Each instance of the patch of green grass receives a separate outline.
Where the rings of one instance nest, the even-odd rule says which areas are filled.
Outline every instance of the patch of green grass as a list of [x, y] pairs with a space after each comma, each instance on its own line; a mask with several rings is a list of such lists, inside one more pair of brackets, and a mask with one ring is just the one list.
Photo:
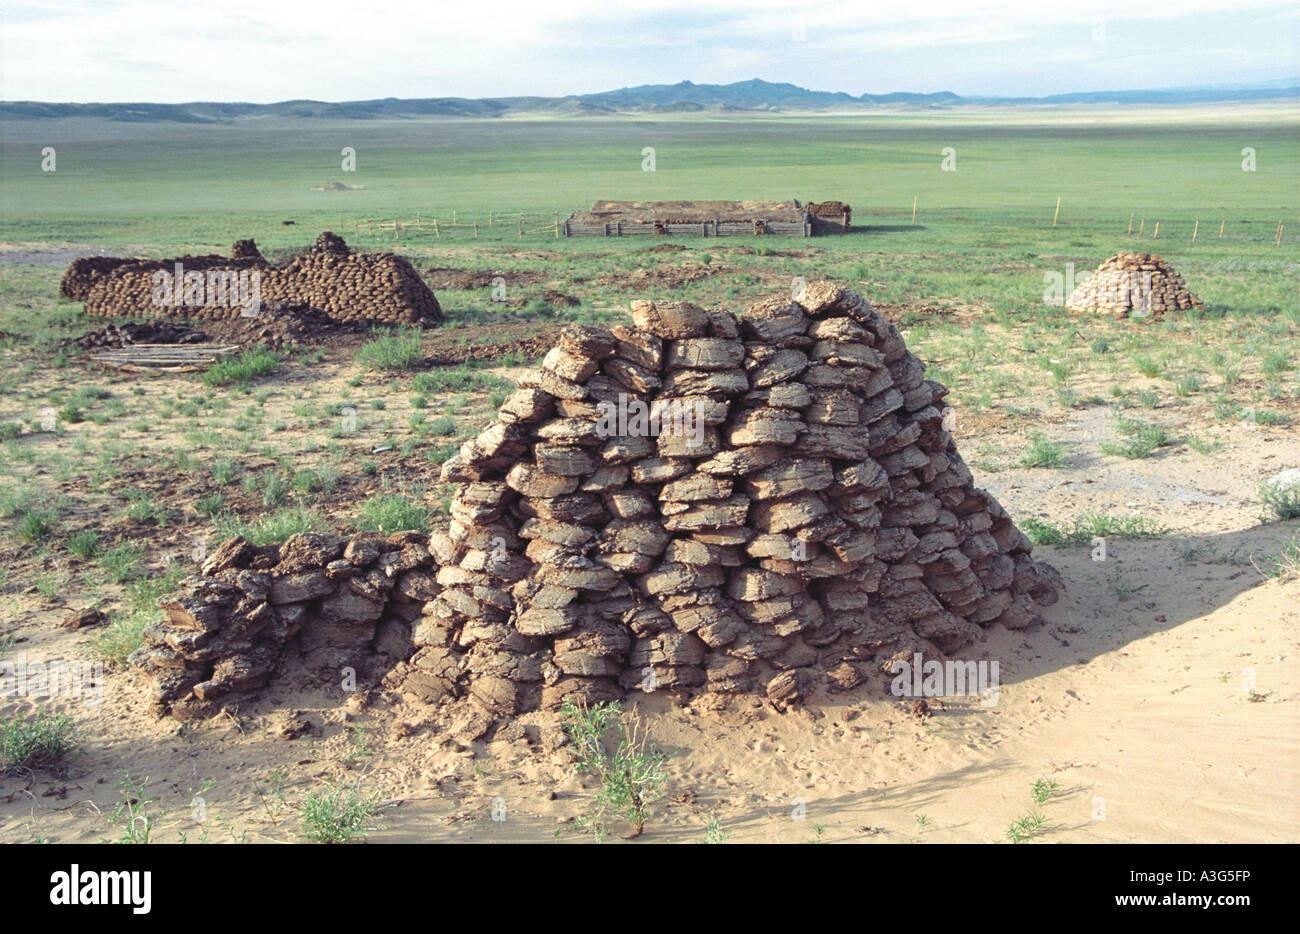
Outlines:
[[1067, 533], [1060, 527], [1033, 517], [1027, 517], [1018, 523], [1019, 527], [1034, 545], [1060, 545], [1066, 541]]
[[271, 474], [265, 477], [262, 494], [263, 505], [269, 508], [277, 508], [284, 504], [291, 486], [290, 482], [281, 476], [275, 474]]
[[105, 661], [116, 668], [125, 668], [128, 664], [128, 658], [142, 645], [144, 630], [149, 624], [157, 620], [158, 614], [150, 610], [131, 610], [133, 611], [111, 614], [108, 626], [96, 637], [96, 648]]
[[1036, 545], [1061, 545], [1078, 546], [1090, 544], [1094, 538], [1114, 538], [1125, 539], [1159, 537], [1169, 531], [1153, 521], [1141, 516], [1115, 516], [1098, 512], [1085, 512], [1074, 519], [1069, 526], [1061, 526], [1031, 517], [1021, 520], [1018, 525], [1028, 538]]
[[1032, 787], [1031, 794], [1036, 804], [1041, 805], [1045, 803], [1058, 789], [1058, 783], [1054, 780], [1037, 779]]
[[480, 368], [470, 364], [463, 364], [457, 367], [444, 369], [436, 369], [416, 374], [413, 380], [413, 386], [417, 392], [425, 394], [479, 390], [487, 392], [498, 391], [510, 392], [515, 388], [512, 383], [490, 373], [482, 372]]
[[128, 490], [126, 494], [129, 502], [125, 513], [127, 517], [137, 521], [152, 521], [159, 525], [165, 524], [167, 509], [165, 505], [155, 500], [146, 491], [136, 490]]
[[117, 784], [122, 799], [106, 819], [109, 824], [117, 830], [119, 837], [111, 843], [137, 845], [146, 845], [150, 843], [158, 817], [149, 813], [150, 806], [154, 803], [147, 793], [148, 778], [138, 781], [133, 780], [125, 770]]
[[1185, 443], [1195, 452], [1202, 455], [1208, 455], [1222, 448], [1223, 444], [1222, 439], [1209, 439], [1193, 434], [1189, 434], [1185, 439]]
[[1155, 378], [1159, 376], [1163, 368], [1160, 364], [1150, 357], [1143, 356], [1138, 358], [1134, 361], [1137, 371], [1142, 375], [1149, 378]]
[[307, 532], [327, 531], [330, 527], [328, 521], [317, 512], [299, 507], [291, 507], [261, 516], [251, 523], [245, 523], [230, 514], [219, 518], [214, 524], [218, 533], [223, 539], [235, 535], [241, 535], [251, 543], [260, 546], [281, 543], [292, 535]]
[[1006, 840], [1014, 844], [1023, 843], [1037, 835], [1046, 822], [1045, 816], [1036, 812], [1032, 812], [1013, 821], [1008, 827], [1005, 833]]
[[84, 411], [80, 407], [69, 404], [60, 408], [57, 413], [58, 420], [69, 424], [76, 424], [85, 421], [86, 416]]
[[1029, 431], [1030, 446], [1017, 462], [1020, 466], [1028, 468], [1040, 467], [1045, 468], [1053, 468], [1061, 466], [1064, 460], [1065, 452], [1061, 445], [1050, 440], [1040, 431]]
[[1284, 521], [1300, 517], [1300, 483], [1284, 485], [1267, 481], [1259, 486], [1257, 494], [1264, 511], [1261, 521]]
[[279, 355], [263, 347], [255, 347], [243, 352], [239, 356], [221, 360], [209, 367], [201, 376], [201, 380], [206, 386], [217, 387], [235, 384], [243, 385], [274, 372], [282, 361]]
[[363, 345], [358, 351], [355, 358], [356, 364], [369, 370], [400, 370], [413, 368], [423, 362], [422, 333], [418, 328], [404, 330], [382, 330], [379, 337]]
[[445, 415], [437, 418], [428, 425], [428, 433], [436, 437], [443, 437], [451, 435], [456, 431], [456, 423], [454, 419]]
[[0, 486], [0, 517], [7, 518], [23, 513], [31, 509], [37, 498], [33, 490], [29, 487], [16, 485]]
[[1149, 456], [1161, 447], [1171, 445], [1174, 441], [1166, 429], [1157, 424], [1121, 417], [1116, 418], [1116, 428], [1120, 433], [1129, 436], [1120, 442], [1103, 442], [1100, 447], [1103, 453], [1114, 456], [1120, 456], [1130, 459], [1141, 459]]
[[1277, 552], [1264, 553], [1258, 556], [1263, 565], [1260, 569], [1266, 576], [1284, 580], [1291, 580], [1300, 578], [1300, 532], [1288, 542], [1281, 546]]
[[708, 817], [705, 822], [705, 843], [715, 845], [725, 844], [730, 839], [730, 832], [723, 829], [719, 819], [714, 817]]
[[47, 769], [61, 766], [78, 747], [77, 731], [71, 717], [64, 713], [52, 713], [39, 706], [30, 717], [0, 718], [0, 771], [15, 769]]
[[214, 482], [221, 486], [225, 486], [233, 483], [239, 472], [238, 463], [232, 458], [222, 458], [215, 461], [212, 468], [212, 475]]
[[14, 529], [15, 534], [20, 541], [33, 544], [42, 544], [50, 539], [56, 531], [58, 523], [58, 514], [51, 508], [30, 508], [22, 513]]
[[86, 529], [78, 532], [68, 537], [66, 544], [68, 551], [81, 560], [88, 560], [98, 555], [101, 549], [100, 537], [94, 529]]
[[1177, 378], [1174, 382], [1174, 386], [1175, 394], [1180, 397], [1184, 397], [1192, 395], [1198, 392], [1202, 389], [1202, 381], [1200, 375], [1193, 373], [1187, 373]]
[[1279, 349], [1264, 354], [1261, 358], [1261, 371], [1267, 378], [1275, 378], [1292, 369], [1291, 356], [1290, 350]]
[[113, 583], [121, 583], [137, 578], [142, 570], [142, 560], [145, 548], [142, 543], [131, 541], [124, 541], [102, 552], [98, 560], [99, 565]]
[[362, 507], [360, 516], [357, 522], [357, 529], [364, 531], [376, 531], [387, 534], [408, 530], [427, 531], [429, 518], [428, 509], [417, 501], [397, 493], [384, 493], [375, 495], [366, 500]]
[[1288, 425], [1293, 421], [1289, 413], [1263, 409], [1251, 409], [1247, 418], [1252, 424], [1267, 426]]
[[365, 839], [368, 834], [384, 827], [373, 824], [374, 819], [383, 809], [383, 798], [378, 794], [364, 794], [356, 787], [331, 782], [323, 790], [308, 793], [299, 808], [304, 835], [313, 842], [327, 844], [346, 844]]
[[195, 507], [199, 514], [210, 517], [218, 515], [226, 508], [225, 495], [219, 491], [214, 491], [199, 498]]

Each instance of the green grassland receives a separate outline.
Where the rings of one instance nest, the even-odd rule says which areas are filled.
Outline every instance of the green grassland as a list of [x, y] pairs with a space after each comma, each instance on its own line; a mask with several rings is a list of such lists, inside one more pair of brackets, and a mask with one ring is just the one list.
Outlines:
[[[305, 231], [353, 224], [359, 218], [470, 215], [486, 220], [488, 211], [569, 212], [599, 198], [789, 198], [849, 201], [859, 223], [876, 227], [871, 241], [894, 251], [962, 246], [964, 226], [1035, 230], [1049, 226], [1058, 195], [1064, 203], [1056, 236], [1123, 233], [1132, 211], [1175, 243], [1189, 239], [1196, 218], [1215, 229], [1225, 219], [1233, 236], [1268, 241], [1279, 220], [1295, 219], [1300, 187], [1300, 150], [1295, 108], [1258, 106], [1248, 109], [1131, 110], [1113, 114], [1020, 111], [808, 117], [638, 117], [598, 119], [245, 120], [226, 125], [123, 124], [100, 120], [31, 120], [6, 123], [0, 152], [0, 239], [217, 248], [248, 234], [271, 248], [299, 245]], [[921, 229], [890, 230], [911, 212], [913, 196], [919, 197]], [[328, 180], [363, 186], [365, 190], [318, 192], [308, 190]], [[40, 172], [41, 148], [57, 151], [57, 172]], [[356, 150], [356, 172], [342, 172], [340, 151], [348, 145]], [[1256, 171], [1243, 172], [1241, 149], [1256, 150]], [[955, 149], [956, 171], [941, 170], [943, 147]], [[655, 149], [655, 172], [642, 171], [643, 148]], [[494, 238], [510, 238], [515, 230], [492, 230]]]

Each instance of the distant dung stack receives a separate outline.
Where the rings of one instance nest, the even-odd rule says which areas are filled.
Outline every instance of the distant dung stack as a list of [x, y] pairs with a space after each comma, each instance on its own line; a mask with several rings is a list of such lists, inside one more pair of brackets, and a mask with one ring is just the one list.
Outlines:
[[69, 266], [61, 285], [61, 294], [85, 301], [87, 314], [110, 317], [245, 318], [276, 311], [278, 306], [316, 308], [340, 324], [420, 324], [441, 321], [442, 315], [437, 299], [408, 261], [392, 253], [353, 253], [339, 236], [326, 232], [319, 237], [312, 249], [278, 266], [268, 265], [252, 240], [237, 240], [229, 258], [217, 256], [185, 257], [160, 261], [101, 258], [78, 259]]
[[1160, 316], [1167, 312], [1204, 307], [1203, 303], [1189, 291], [1181, 276], [1167, 264], [1160, 255], [1119, 252], [1101, 264], [1091, 276], [1079, 284], [1065, 305], [1071, 311], [1108, 313], [1120, 317]]

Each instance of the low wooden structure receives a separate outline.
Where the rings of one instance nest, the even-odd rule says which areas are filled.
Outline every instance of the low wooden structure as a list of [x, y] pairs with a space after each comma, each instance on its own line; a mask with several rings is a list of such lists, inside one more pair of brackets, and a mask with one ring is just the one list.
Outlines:
[[564, 235], [571, 237], [596, 236], [694, 236], [707, 237], [772, 235], [810, 237], [818, 234], [849, 230], [851, 221], [851, 208], [841, 202], [803, 204], [793, 199], [789, 201], [669, 201], [655, 202], [597, 201], [589, 211], [576, 211], [563, 224]]
[[188, 344], [133, 344], [95, 354], [90, 359], [99, 365], [125, 372], [140, 373], [177, 373], [202, 371], [225, 356], [240, 351], [237, 345], [210, 343], [192, 343]]

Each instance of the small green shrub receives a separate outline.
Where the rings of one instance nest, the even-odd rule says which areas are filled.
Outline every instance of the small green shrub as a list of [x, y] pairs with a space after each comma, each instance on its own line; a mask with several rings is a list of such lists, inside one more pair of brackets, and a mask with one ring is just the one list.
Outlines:
[[313, 842], [325, 844], [345, 844], [364, 839], [369, 833], [384, 827], [370, 824], [383, 809], [382, 797], [377, 794], [363, 795], [358, 788], [331, 782], [323, 791], [308, 793], [300, 806], [300, 814], [304, 835]]
[[1267, 481], [1258, 488], [1257, 494], [1264, 509], [1262, 521], [1284, 521], [1300, 517], [1300, 482], [1284, 485]]
[[51, 713], [39, 707], [31, 717], [0, 718], [0, 771], [15, 769], [46, 769], [62, 765], [79, 745], [74, 722], [66, 713]]
[[81, 560], [89, 560], [99, 554], [101, 547], [98, 533], [94, 530], [87, 529], [73, 534], [67, 540], [66, 546], [69, 552]]
[[1030, 447], [1017, 463], [1021, 466], [1028, 468], [1040, 467], [1045, 468], [1054, 468], [1062, 465], [1064, 458], [1064, 449], [1060, 444], [1050, 441], [1043, 433], [1032, 430], [1029, 434]]
[[243, 352], [237, 357], [221, 360], [211, 366], [202, 375], [201, 380], [206, 386], [217, 387], [234, 384], [243, 385], [274, 372], [282, 361], [279, 355], [262, 347], [256, 347]]
[[[585, 814], [578, 819], [578, 827], [600, 839], [609, 834], [608, 821], [613, 817], [623, 817], [631, 826], [630, 838], [642, 834], [649, 812], [649, 805], [662, 796], [667, 777], [663, 767], [667, 756], [651, 748], [638, 718], [623, 712], [620, 703], [612, 701], [590, 707], [565, 700], [561, 709], [562, 722], [577, 751], [577, 771], [595, 777], [600, 785]], [[617, 744], [612, 752], [606, 747], [606, 733], [615, 732]]]
[[381, 331], [379, 337], [363, 345], [356, 354], [355, 361], [358, 365], [371, 370], [397, 370], [410, 369], [423, 362], [422, 333], [419, 329], [398, 330], [386, 329]]
[[375, 495], [366, 500], [362, 507], [361, 514], [357, 524], [358, 529], [364, 531], [375, 531], [386, 534], [409, 530], [428, 531], [429, 516], [427, 508], [420, 503], [400, 494], [389, 493]]

